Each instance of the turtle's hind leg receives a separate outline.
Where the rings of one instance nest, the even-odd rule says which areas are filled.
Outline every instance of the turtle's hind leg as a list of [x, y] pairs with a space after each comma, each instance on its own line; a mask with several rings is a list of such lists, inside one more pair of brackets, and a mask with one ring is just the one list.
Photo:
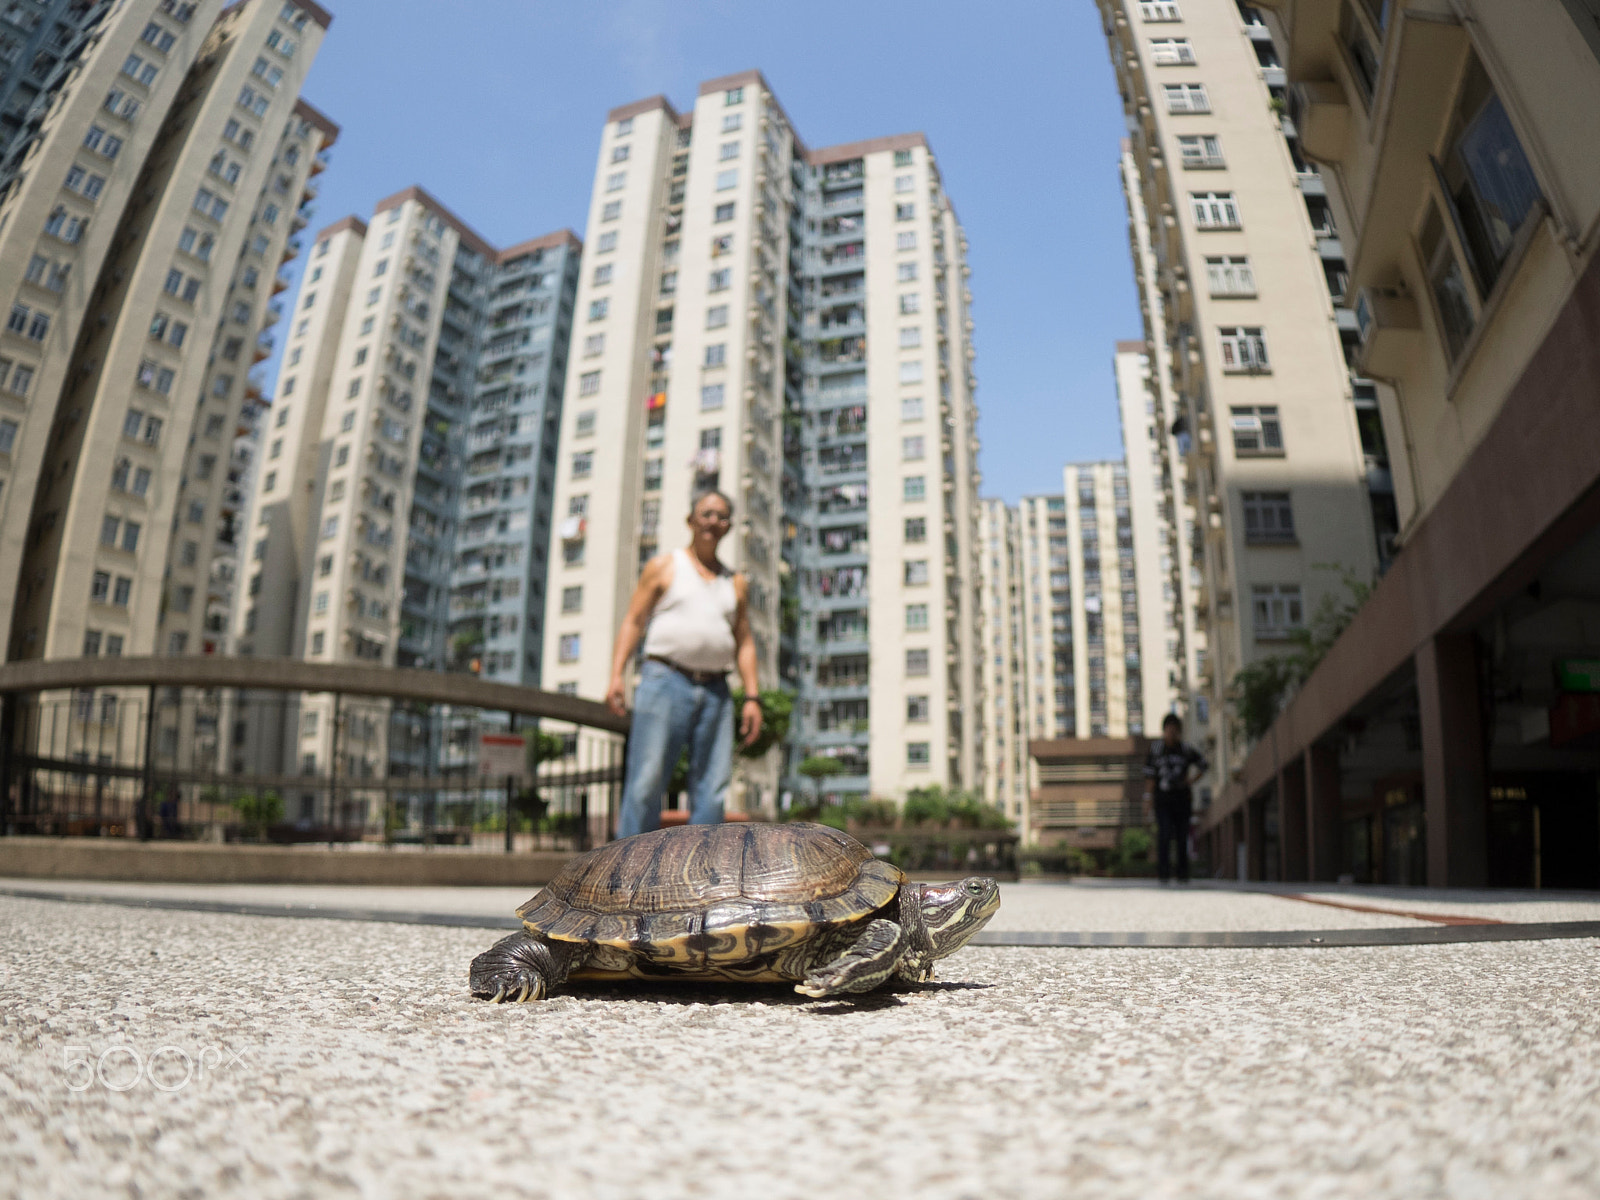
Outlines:
[[907, 948], [909, 940], [903, 926], [889, 920], [877, 919], [869, 922], [856, 940], [834, 959], [814, 964], [803, 981], [795, 985], [795, 990], [802, 994], [819, 998], [838, 994], [866, 992], [877, 987], [893, 975]]
[[521, 931], [504, 938], [474, 959], [470, 968], [469, 980], [471, 995], [494, 1002], [540, 1000], [565, 981], [571, 970], [581, 962], [585, 950], [577, 944], [547, 940]]

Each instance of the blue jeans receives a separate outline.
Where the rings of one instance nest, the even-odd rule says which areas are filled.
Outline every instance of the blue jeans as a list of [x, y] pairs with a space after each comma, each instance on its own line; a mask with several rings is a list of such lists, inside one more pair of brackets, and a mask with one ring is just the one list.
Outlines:
[[711, 824], [723, 821], [724, 803], [731, 778], [734, 737], [733, 704], [725, 678], [700, 685], [663, 663], [646, 659], [635, 694], [631, 729], [628, 741], [624, 787], [617, 836], [621, 838], [659, 828], [662, 796], [685, 746], [689, 749], [688, 788], [690, 799], [690, 824]]

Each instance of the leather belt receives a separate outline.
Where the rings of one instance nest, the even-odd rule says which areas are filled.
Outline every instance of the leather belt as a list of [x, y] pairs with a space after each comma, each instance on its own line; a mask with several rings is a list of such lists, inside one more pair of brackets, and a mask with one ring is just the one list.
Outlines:
[[688, 668], [668, 658], [657, 655], [647, 655], [647, 660], [661, 663], [686, 677], [698, 685], [703, 685], [726, 680], [727, 671], [700, 671]]

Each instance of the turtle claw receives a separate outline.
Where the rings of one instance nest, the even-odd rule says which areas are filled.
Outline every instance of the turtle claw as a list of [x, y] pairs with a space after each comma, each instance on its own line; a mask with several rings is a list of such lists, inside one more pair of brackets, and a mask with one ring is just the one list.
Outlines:
[[516, 999], [515, 1003], [524, 1003], [529, 999], [530, 985], [525, 981], [522, 986], [519, 994]]
[[493, 997], [488, 1002], [497, 1004], [501, 1002], [506, 990], [504, 984], [501, 984]]

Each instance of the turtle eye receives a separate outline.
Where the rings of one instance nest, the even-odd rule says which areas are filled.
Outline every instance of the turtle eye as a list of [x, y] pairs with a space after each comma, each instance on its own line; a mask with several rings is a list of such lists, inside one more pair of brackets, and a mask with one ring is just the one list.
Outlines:
[[966, 886], [967, 891], [971, 894], [976, 895], [981, 894], [984, 889], [983, 884], [975, 880], [969, 882]]

